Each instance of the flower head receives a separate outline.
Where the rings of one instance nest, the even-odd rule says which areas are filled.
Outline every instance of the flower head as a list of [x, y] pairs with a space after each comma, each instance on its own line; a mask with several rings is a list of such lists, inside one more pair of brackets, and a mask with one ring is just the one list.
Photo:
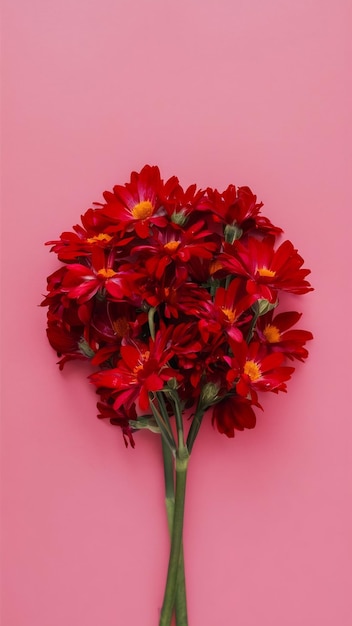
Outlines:
[[246, 284], [247, 292], [260, 298], [264, 298], [273, 303], [277, 297], [277, 292], [281, 290], [296, 294], [303, 294], [313, 290], [306, 278], [311, 271], [302, 267], [304, 261], [290, 241], [284, 241], [275, 251], [273, 238], [269, 237], [261, 241], [253, 237], [248, 237], [244, 244], [237, 240], [231, 245], [225, 245], [225, 252], [220, 258], [221, 265], [229, 271], [247, 279]]
[[146, 165], [140, 173], [132, 172], [130, 182], [123, 186], [119, 185], [114, 186], [113, 193], [105, 191], [104, 196], [106, 203], [102, 208], [102, 215], [116, 225], [117, 229], [125, 232], [134, 230], [137, 236], [144, 239], [149, 235], [151, 223], [160, 226], [165, 226], [167, 222], [162, 202], [164, 195], [164, 184], [160, 177], [159, 167]]
[[111, 389], [111, 395], [114, 399], [113, 409], [120, 409], [123, 405], [129, 409], [132, 405], [137, 403], [139, 409], [143, 411], [147, 410], [149, 406], [149, 393], [161, 390], [166, 382], [178, 374], [167, 364], [172, 355], [172, 351], [166, 347], [160, 333], [158, 333], [154, 342], [151, 338], [148, 345], [134, 342], [124, 342], [120, 349], [121, 357], [115, 368], [103, 370], [90, 376], [91, 382], [96, 385], [98, 389]]
[[235, 394], [224, 396], [223, 400], [214, 406], [213, 411], [212, 421], [216, 426], [219, 432], [224, 434], [231, 439], [235, 436], [235, 430], [243, 431], [246, 428], [250, 429], [255, 427], [256, 421], [256, 416], [252, 406], [252, 402], [246, 398]]
[[294, 311], [281, 313], [275, 316], [273, 310], [259, 318], [257, 324], [257, 334], [259, 341], [270, 347], [271, 351], [276, 352], [281, 352], [289, 359], [296, 359], [302, 361], [308, 357], [308, 351], [305, 347], [306, 342], [312, 340], [313, 336], [311, 332], [305, 330], [291, 329], [299, 320], [302, 314]]

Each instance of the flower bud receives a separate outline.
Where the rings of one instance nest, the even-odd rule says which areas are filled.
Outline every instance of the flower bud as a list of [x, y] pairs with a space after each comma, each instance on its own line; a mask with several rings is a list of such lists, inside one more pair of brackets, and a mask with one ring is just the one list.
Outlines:
[[258, 316], [260, 316], [264, 315], [273, 309], [278, 305], [278, 299], [275, 303], [270, 303], [268, 300], [263, 298], [264, 299], [260, 299], [255, 303], [257, 314], [258, 312]]
[[167, 386], [168, 388], [173, 390], [177, 390], [178, 386], [178, 385], [177, 381], [175, 377], [171, 378], [167, 381]]
[[204, 410], [209, 407], [216, 403], [218, 399], [218, 393], [220, 386], [215, 383], [210, 382], [205, 384], [202, 388], [199, 401], [199, 407]]
[[234, 241], [241, 238], [242, 234], [243, 234], [243, 230], [235, 224], [229, 224], [225, 226], [224, 233], [225, 241], [228, 243], [233, 244]]
[[176, 224], [180, 226], [184, 226], [188, 219], [184, 210], [182, 210], [177, 212], [175, 211], [171, 216], [171, 221]]

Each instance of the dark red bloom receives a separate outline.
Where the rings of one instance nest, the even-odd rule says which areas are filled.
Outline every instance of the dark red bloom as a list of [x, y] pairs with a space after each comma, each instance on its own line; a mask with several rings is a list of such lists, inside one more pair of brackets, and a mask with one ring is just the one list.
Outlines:
[[75, 326], [71, 326], [49, 312], [48, 317], [47, 336], [50, 344], [57, 353], [58, 357], [61, 357], [59, 363], [60, 369], [63, 369], [65, 363], [71, 360], [84, 360], [91, 359], [95, 354], [95, 352], [98, 348], [97, 344], [92, 345], [88, 343], [84, 336], [84, 327], [79, 325]]
[[139, 274], [134, 285], [134, 292], [139, 296], [141, 301], [145, 301], [150, 307], [158, 307], [162, 312], [165, 319], [178, 318], [181, 313], [199, 318], [204, 315], [207, 309], [207, 303], [210, 299], [210, 295], [208, 291], [196, 283], [187, 281], [187, 268], [180, 267], [177, 273], [174, 274], [171, 279], [165, 275], [159, 280], [149, 274], [148, 269], [138, 269]]
[[240, 238], [243, 234], [249, 231], [257, 233], [279, 235], [283, 229], [276, 227], [264, 216], [260, 214], [260, 210], [264, 203], [257, 203], [257, 198], [247, 186], [237, 187], [233, 185], [229, 185], [226, 190], [221, 193], [215, 189], [207, 188], [206, 193], [197, 204], [197, 208], [211, 213], [214, 217], [215, 221], [219, 221], [227, 225], [225, 232], [225, 238], [227, 242], [232, 243], [236, 239]]
[[107, 402], [98, 402], [97, 405], [99, 412], [98, 418], [103, 419], [109, 419], [110, 423], [121, 428], [126, 448], [129, 443], [133, 449], [136, 446], [133, 438], [133, 433], [129, 421], [137, 419], [136, 410], [133, 404], [128, 411], [124, 406], [117, 410], [116, 410]]
[[227, 437], [232, 438], [235, 436], [235, 430], [243, 431], [246, 428], [250, 429], [255, 427], [256, 421], [256, 416], [252, 407], [252, 403], [247, 399], [237, 395], [226, 395], [223, 400], [217, 403], [213, 408], [213, 412], [212, 421], [216, 426], [219, 432], [226, 435]]

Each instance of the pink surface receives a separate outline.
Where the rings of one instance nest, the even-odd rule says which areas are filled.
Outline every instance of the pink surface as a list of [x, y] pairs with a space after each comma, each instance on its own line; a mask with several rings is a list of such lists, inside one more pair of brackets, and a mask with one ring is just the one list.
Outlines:
[[349, 318], [351, 307], [351, 138], [350, 43], [351, 3], [346, 0], [246, 0], [183, 1], [156, 0], [3, 0], [3, 321], [3, 392], [2, 447], [3, 626], [110, 626], [127, 625], [156, 626], [166, 568], [168, 543], [158, 442], [151, 434], [139, 434], [136, 450], [125, 450], [119, 430], [96, 420], [95, 394], [83, 377], [84, 368], [70, 363], [61, 375], [45, 336], [45, 311], [37, 306], [45, 289], [45, 277], [58, 265], [42, 243], [70, 228], [93, 201], [100, 201], [102, 191], [127, 180], [130, 170], [158, 163], [165, 178], [177, 173], [183, 183], [223, 187], [230, 183], [249, 185], [265, 204], [264, 213], [284, 228], [305, 259], [316, 291], [299, 300], [298, 307], [304, 314], [301, 326], [315, 332], [310, 357], [290, 382], [288, 395], [266, 397], [257, 428], [227, 440], [205, 423], [194, 450], [190, 470], [185, 530], [190, 626], [349, 626], [351, 622], [351, 413], [348, 400], [351, 383], [351, 339]]

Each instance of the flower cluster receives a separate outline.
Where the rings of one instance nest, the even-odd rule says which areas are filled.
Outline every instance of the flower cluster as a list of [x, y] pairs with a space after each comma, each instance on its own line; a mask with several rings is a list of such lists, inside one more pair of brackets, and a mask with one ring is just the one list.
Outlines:
[[197, 190], [195, 184], [184, 190], [175, 176], [163, 182], [158, 167], [146, 165], [139, 173], [133, 172], [129, 182], [103, 194], [105, 200], [89, 209], [71, 232], [63, 232], [59, 240], [48, 242], [63, 265], [48, 278], [48, 293], [42, 304], [48, 307], [47, 338], [60, 357], [60, 368], [71, 359], [89, 359], [96, 370], [90, 377], [100, 397], [98, 404], [100, 416], [121, 427], [126, 442], [134, 446], [133, 433], [137, 427], [156, 425], [152, 399], [165, 390], [177, 393], [182, 409], [199, 416], [211, 407], [213, 421], [220, 432], [233, 438], [235, 430], [255, 427], [255, 407], [260, 407], [258, 393], [286, 391], [286, 384], [294, 370], [292, 360], [303, 361], [308, 355], [305, 345], [312, 337], [310, 332], [294, 328], [301, 315], [294, 311], [276, 313], [280, 292], [303, 294], [312, 289], [306, 278], [310, 271], [303, 268], [303, 260], [289, 240], [277, 243], [282, 231], [261, 214], [261, 205], [248, 187], [229, 186], [223, 193], [213, 189]]

